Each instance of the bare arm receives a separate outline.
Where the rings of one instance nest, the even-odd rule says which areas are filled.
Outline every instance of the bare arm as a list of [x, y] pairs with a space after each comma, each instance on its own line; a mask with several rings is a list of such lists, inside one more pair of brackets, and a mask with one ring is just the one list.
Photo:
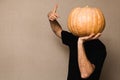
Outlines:
[[85, 52], [83, 43], [87, 40], [97, 39], [101, 34], [99, 33], [96, 35], [92, 34], [89, 36], [84, 37], [80, 37], [78, 40], [78, 60], [79, 68], [81, 73], [81, 77], [84, 78], [88, 78], [93, 72], [95, 68], [95, 65], [90, 62], [87, 57]]
[[61, 26], [56, 19], [58, 18], [58, 16], [56, 12], [58, 6], [56, 4], [53, 10], [54, 11], [49, 12], [48, 17], [51, 27], [53, 31], [57, 36], [61, 38], [62, 27]]

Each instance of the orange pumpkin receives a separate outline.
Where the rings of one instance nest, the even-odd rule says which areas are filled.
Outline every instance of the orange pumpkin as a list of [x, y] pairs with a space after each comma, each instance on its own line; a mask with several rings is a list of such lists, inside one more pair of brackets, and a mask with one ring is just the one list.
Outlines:
[[95, 34], [100, 32], [100, 33], [104, 30], [105, 26], [105, 19], [103, 14], [101, 10], [97, 8], [94, 8], [86, 6], [86, 7], [81, 8], [79, 7], [73, 9], [70, 13], [68, 17], [68, 28], [70, 32], [77, 36], [86, 36], [92, 34], [90, 33], [95, 33]]

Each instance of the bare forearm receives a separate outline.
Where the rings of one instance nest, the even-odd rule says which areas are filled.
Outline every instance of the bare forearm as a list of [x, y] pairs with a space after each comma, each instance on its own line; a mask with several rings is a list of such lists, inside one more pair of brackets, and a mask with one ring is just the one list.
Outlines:
[[62, 29], [61, 25], [59, 24], [57, 20], [52, 21], [50, 20], [49, 20], [51, 27], [54, 33], [59, 37], [61, 37], [61, 33]]
[[87, 78], [88, 77], [93, 73], [95, 66], [89, 61], [87, 57], [84, 49], [83, 42], [79, 42], [78, 47], [78, 61], [79, 67], [81, 74], [82, 79], [83, 78]]
[[48, 13], [48, 17], [51, 27], [53, 31], [57, 36], [61, 38], [61, 35], [62, 29], [60, 25], [57, 20], [58, 16], [59, 17], [57, 13], [56, 13], [58, 6], [59, 5], [55, 5], [55, 8], [54, 6], [53, 10]]

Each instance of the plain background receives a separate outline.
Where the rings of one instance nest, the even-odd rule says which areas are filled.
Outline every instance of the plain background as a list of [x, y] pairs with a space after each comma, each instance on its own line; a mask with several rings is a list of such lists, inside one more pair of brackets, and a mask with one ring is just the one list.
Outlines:
[[0, 80], [66, 80], [67, 76], [69, 53], [68, 47], [62, 44], [61, 40], [55, 36], [50, 27], [47, 17], [48, 12], [53, 8], [56, 3], [59, 5], [57, 13], [58, 12], [60, 16], [58, 20], [62, 26], [64, 30], [67, 30], [67, 17], [71, 9], [78, 6], [83, 7], [87, 5], [92, 7], [96, 7], [100, 8], [103, 12], [106, 20], [106, 27], [101, 37], [100, 38], [106, 46], [108, 55], [107, 56], [102, 72], [101, 76], [101, 80], [120, 80], [120, 41], [120, 15], [120, 9], [119, 11], [120, 4], [120, 0], [68, 0], [0, 0]]

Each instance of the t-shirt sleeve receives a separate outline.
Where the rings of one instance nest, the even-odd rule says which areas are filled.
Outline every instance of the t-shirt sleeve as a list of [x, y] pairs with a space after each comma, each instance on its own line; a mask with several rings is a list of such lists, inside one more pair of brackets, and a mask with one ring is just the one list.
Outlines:
[[70, 45], [75, 44], [77, 40], [77, 37], [73, 35], [73, 34], [66, 31], [62, 31], [61, 34], [62, 39], [62, 43], [69, 46]]

